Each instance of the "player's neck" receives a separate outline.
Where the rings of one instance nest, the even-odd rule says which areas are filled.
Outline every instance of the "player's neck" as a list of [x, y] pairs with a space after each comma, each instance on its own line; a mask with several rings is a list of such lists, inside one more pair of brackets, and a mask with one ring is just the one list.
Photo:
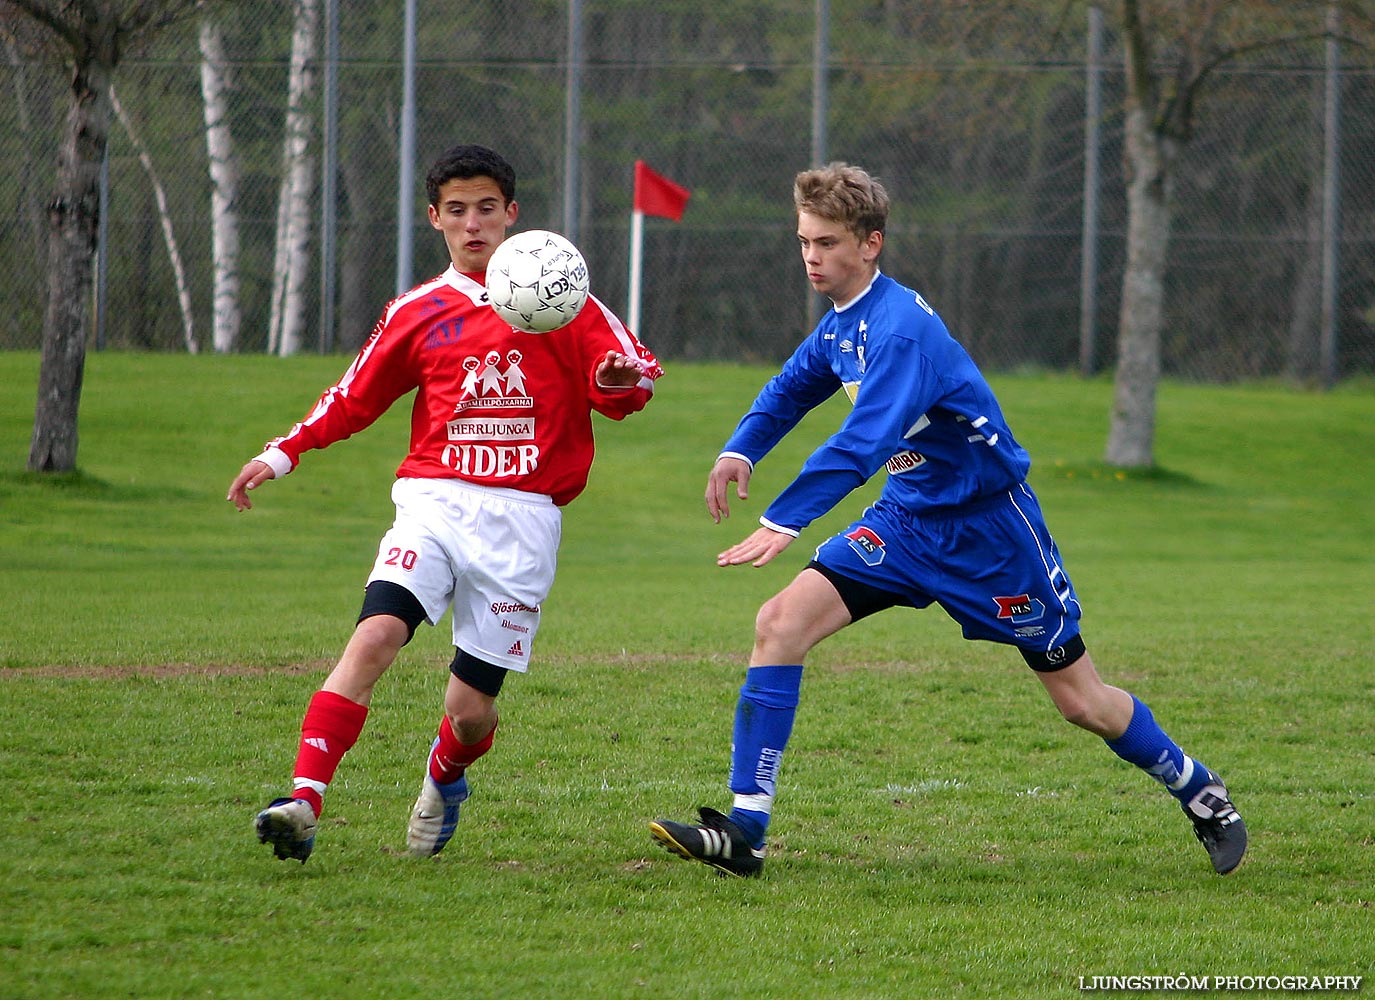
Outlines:
[[873, 271], [864, 279], [862, 284], [857, 283], [857, 287], [852, 286], [852, 290], [847, 290], [847, 294], [830, 297], [836, 312], [842, 312], [864, 297], [870, 289], [880, 272], [876, 266]]

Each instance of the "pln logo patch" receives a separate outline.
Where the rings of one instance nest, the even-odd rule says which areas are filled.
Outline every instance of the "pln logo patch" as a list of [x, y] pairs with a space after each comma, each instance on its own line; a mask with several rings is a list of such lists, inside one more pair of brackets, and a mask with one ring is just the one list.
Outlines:
[[862, 526], [848, 532], [844, 535], [849, 541], [851, 548], [855, 550], [868, 566], [878, 566], [883, 562], [885, 554], [884, 541], [870, 528]]
[[1045, 615], [1045, 606], [1043, 602], [1026, 594], [1014, 596], [993, 598], [998, 607], [997, 619], [1001, 621], [1010, 621], [1018, 624], [1040, 620]]

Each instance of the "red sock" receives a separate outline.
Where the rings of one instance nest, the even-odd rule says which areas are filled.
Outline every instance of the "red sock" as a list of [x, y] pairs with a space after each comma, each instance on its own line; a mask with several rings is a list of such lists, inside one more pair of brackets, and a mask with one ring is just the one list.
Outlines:
[[496, 724], [488, 734], [475, 744], [463, 744], [454, 733], [447, 715], [441, 719], [438, 734], [438, 744], [430, 755], [429, 764], [429, 775], [438, 784], [449, 784], [462, 776], [466, 768], [488, 751], [492, 747]]
[[369, 708], [331, 692], [320, 690], [311, 699], [302, 723], [302, 736], [294, 771], [295, 788], [291, 797], [307, 800], [318, 817], [322, 810], [322, 797], [342, 757], [355, 743], [363, 728]]

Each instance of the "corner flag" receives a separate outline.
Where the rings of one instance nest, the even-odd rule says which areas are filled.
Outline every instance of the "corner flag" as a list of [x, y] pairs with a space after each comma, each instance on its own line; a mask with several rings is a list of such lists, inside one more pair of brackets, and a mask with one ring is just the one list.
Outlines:
[[643, 240], [643, 221], [645, 215], [667, 218], [675, 222], [681, 219], [690, 196], [690, 191], [654, 171], [641, 160], [636, 160], [634, 169], [633, 206], [631, 228], [628, 322], [632, 332], [639, 333]]
[[641, 160], [637, 160], [635, 164], [633, 205], [635, 210], [641, 211], [646, 215], [668, 218], [674, 221], [680, 221], [690, 196], [690, 191], [654, 171]]

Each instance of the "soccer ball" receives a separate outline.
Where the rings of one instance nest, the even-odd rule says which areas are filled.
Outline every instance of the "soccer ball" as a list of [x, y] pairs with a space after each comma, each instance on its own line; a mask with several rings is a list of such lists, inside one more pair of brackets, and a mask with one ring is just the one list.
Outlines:
[[541, 334], [559, 329], [574, 319], [586, 303], [589, 283], [587, 266], [579, 250], [563, 236], [546, 230], [530, 230], [510, 236], [499, 245], [490, 258], [486, 273], [486, 284], [489, 301], [494, 311], [513, 327], [528, 333]]

